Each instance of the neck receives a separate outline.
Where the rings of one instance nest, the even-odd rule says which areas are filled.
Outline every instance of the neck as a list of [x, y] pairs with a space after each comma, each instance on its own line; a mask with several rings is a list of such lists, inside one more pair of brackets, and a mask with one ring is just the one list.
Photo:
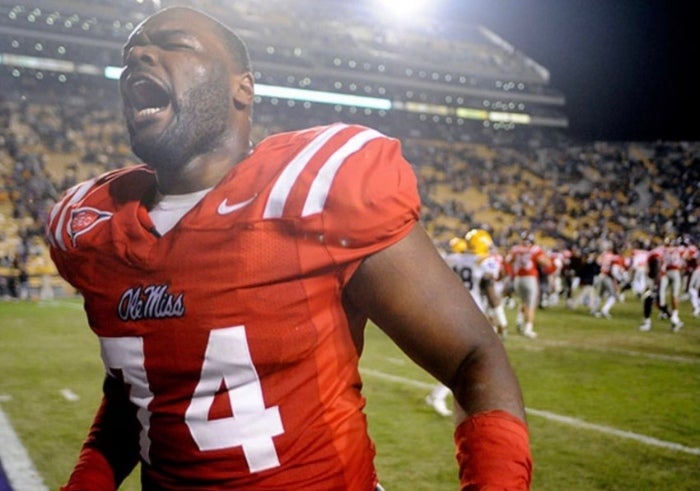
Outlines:
[[193, 159], [183, 167], [175, 170], [157, 169], [157, 185], [158, 193], [162, 195], [179, 194], [186, 194], [214, 187], [219, 182], [240, 162], [252, 153], [252, 143], [248, 141], [246, 145], [237, 152], [217, 152], [212, 154], [200, 155]]

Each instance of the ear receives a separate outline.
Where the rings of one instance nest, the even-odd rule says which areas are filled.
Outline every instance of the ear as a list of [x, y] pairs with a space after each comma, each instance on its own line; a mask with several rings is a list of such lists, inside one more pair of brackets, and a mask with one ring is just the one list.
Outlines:
[[245, 72], [243, 73], [232, 75], [232, 100], [235, 108], [241, 110], [251, 106], [253, 104], [254, 94], [254, 75], [250, 72]]

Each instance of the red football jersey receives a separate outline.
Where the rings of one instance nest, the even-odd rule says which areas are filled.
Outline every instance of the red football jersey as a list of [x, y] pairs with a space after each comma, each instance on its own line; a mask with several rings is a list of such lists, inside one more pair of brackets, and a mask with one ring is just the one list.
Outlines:
[[352, 340], [350, 322], [341, 302], [343, 288], [363, 258], [402, 239], [419, 219], [419, 200], [413, 168], [402, 157], [399, 143], [369, 128], [337, 124], [273, 136], [264, 140], [166, 234], [158, 238], [143, 202], [155, 191], [155, 174], [145, 166], [125, 168], [71, 188], [51, 212], [49, 230], [52, 256], [62, 276], [82, 293], [90, 326], [100, 339], [102, 357], [108, 374], [124, 380], [142, 428], [140, 437], [142, 470], [161, 489], [275, 489], [372, 490], [376, 484], [373, 444], [368, 437], [358, 365], [360, 348]]
[[543, 257], [546, 253], [540, 246], [536, 245], [517, 244], [512, 246], [507, 255], [506, 261], [511, 265], [514, 276], [533, 276], [537, 277], [539, 274], [537, 267], [537, 262], [542, 255]]

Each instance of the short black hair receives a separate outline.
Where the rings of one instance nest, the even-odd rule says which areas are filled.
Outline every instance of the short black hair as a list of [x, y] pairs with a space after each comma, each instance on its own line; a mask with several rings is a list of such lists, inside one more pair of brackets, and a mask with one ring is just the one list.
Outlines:
[[214, 19], [219, 30], [219, 32], [228, 50], [232, 53], [234, 58], [233, 61], [241, 68], [243, 72], [251, 71], [251, 61], [248, 49], [246, 44], [239, 35], [236, 34], [232, 29], [215, 19]]

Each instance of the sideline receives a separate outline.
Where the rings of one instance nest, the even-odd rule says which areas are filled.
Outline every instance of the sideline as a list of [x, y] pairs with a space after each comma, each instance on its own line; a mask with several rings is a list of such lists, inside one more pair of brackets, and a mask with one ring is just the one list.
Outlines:
[[[526, 408], [526, 413], [560, 423], [575, 427], [633, 440], [648, 445], [695, 455], [700, 455], [700, 448], [696, 447], [689, 447], [678, 443], [666, 441], [624, 430], [620, 430], [612, 427], [591, 423], [578, 419], [566, 416], [560, 415], [547, 411], [530, 408]], [[423, 389], [429, 389], [435, 386], [434, 384], [422, 382], [394, 375], [371, 369], [361, 368], [361, 373], [374, 377]]]
[[0, 408], [0, 450], [0, 463], [3, 467], [0, 470], [0, 489], [6, 489], [12, 491], [49, 491], [49, 489], [45, 484], [33, 464], [25, 448], [19, 439], [2, 409]]

